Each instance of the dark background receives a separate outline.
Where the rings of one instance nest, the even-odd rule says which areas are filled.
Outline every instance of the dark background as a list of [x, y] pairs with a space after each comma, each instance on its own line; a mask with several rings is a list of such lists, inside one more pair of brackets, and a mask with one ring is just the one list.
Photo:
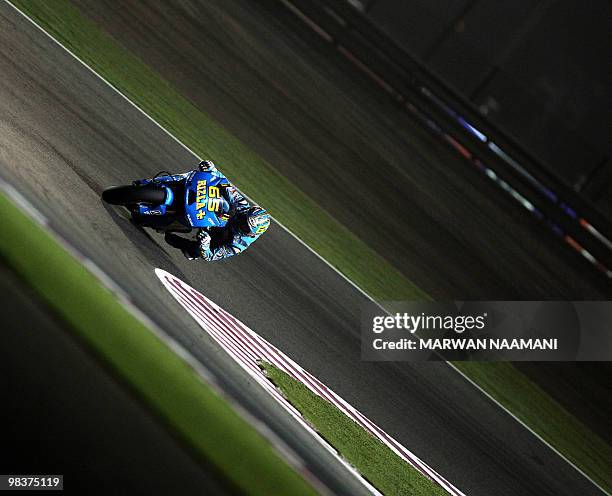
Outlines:
[[489, 120], [511, 136], [527, 151], [541, 161], [556, 175], [590, 201], [609, 218], [612, 213], [612, 142], [610, 134], [612, 127], [612, 98], [609, 88], [612, 83], [610, 29], [612, 3], [604, 0], [581, 2], [574, 0], [507, 1], [461, 0], [364, 0], [350, 2], [362, 9], [371, 20], [403, 48], [469, 101]]

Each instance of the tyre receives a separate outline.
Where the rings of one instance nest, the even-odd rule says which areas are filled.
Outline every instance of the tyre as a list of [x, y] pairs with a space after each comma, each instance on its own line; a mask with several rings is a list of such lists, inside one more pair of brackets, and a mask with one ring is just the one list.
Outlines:
[[107, 189], [102, 193], [102, 199], [107, 203], [114, 205], [126, 205], [138, 203], [162, 204], [165, 201], [166, 195], [165, 189], [156, 185], [150, 185], [140, 186], [129, 185], [125, 186], [120, 186]]

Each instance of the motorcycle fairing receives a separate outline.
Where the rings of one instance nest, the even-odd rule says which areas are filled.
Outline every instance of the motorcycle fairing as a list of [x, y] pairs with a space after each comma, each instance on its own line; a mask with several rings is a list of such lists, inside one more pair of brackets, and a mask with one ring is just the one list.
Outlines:
[[217, 227], [222, 227], [226, 225], [229, 216], [230, 206], [223, 194], [224, 189], [229, 185], [227, 178], [217, 171], [193, 171], [187, 178], [185, 182], [185, 213], [188, 221], [192, 227], [200, 228]]

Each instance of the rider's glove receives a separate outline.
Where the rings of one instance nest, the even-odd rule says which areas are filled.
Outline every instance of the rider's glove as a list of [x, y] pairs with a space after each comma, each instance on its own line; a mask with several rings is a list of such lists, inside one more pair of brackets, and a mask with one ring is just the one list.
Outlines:
[[198, 165], [198, 169], [203, 172], [207, 172], [215, 169], [215, 167], [214, 163], [210, 160], [202, 160]]
[[203, 230], [200, 230], [197, 235], [197, 240], [199, 244], [200, 251], [203, 255], [210, 250], [211, 239], [210, 235], [207, 231]]

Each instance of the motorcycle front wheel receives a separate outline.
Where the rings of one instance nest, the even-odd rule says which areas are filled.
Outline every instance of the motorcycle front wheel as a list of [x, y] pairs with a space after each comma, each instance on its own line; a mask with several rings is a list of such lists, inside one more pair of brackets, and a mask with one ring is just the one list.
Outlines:
[[147, 185], [143, 186], [126, 185], [106, 189], [102, 194], [102, 199], [107, 203], [114, 205], [127, 205], [139, 203], [160, 204], [164, 203], [166, 196], [165, 188], [155, 185]]

